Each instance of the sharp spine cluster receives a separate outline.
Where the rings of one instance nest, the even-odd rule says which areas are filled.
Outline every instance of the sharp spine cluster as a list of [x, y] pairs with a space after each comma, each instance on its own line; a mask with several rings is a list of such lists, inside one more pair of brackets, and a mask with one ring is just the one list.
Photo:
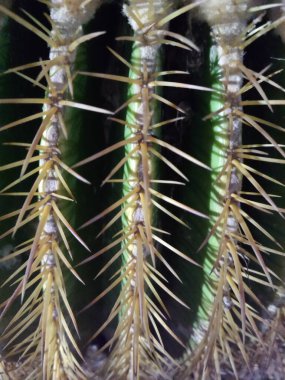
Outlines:
[[[112, 50], [116, 57], [130, 68], [129, 78], [97, 73], [81, 73], [86, 75], [120, 81], [129, 83], [129, 99], [117, 112], [127, 107], [126, 120], [114, 119], [121, 124], [125, 124], [125, 140], [85, 160], [75, 166], [88, 162], [125, 145], [125, 156], [110, 174], [114, 175], [124, 163], [124, 178], [120, 180], [107, 178], [104, 182], [123, 182], [123, 198], [84, 225], [88, 225], [109, 213], [117, 206], [123, 207], [108, 224], [108, 228], [121, 216], [123, 229], [119, 232], [119, 236], [110, 247], [121, 244], [121, 248], [110, 262], [100, 271], [99, 276], [117, 259], [122, 258], [122, 269], [111, 286], [94, 300], [89, 306], [93, 304], [114, 287], [121, 284], [121, 292], [105, 326], [119, 314], [119, 323], [114, 336], [103, 348], [113, 344], [112, 352], [102, 372], [104, 378], [111, 379], [115, 376], [121, 379], [149, 378], [150, 371], [159, 373], [165, 360], [162, 356], [167, 355], [159, 333], [158, 324], [162, 327], [175, 339], [182, 344], [164, 321], [167, 311], [154, 286], [158, 286], [167, 292], [169, 296], [184, 305], [186, 305], [164, 285], [162, 275], [156, 268], [156, 260], [160, 260], [172, 274], [179, 278], [160, 253], [153, 242], [157, 242], [179, 256], [193, 263], [194, 261], [155, 234], [165, 232], [153, 227], [152, 207], [156, 206], [180, 223], [185, 224], [154, 199], [155, 197], [197, 215], [205, 217], [205, 215], [162, 194], [152, 186], [163, 181], [154, 177], [154, 160], [158, 157], [163, 163], [170, 164], [154, 147], [159, 145], [206, 169], [208, 167], [196, 159], [154, 136], [155, 129], [176, 121], [182, 117], [157, 123], [158, 102], [166, 104], [181, 112], [179, 108], [157, 93], [157, 88], [164, 86], [203, 90], [205, 88], [188, 84], [159, 80], [160, 76], [174, 73], [183, 74], [188, 73], [175, 71], [159, 72], [159, 49], [162, 44], [169, 44], [189, 50], [195, 46], [191, 41], [167, 30], [167, 23], [177, 15], [170, 12], [170, 1], [149, 1], [133, 0], [124, 10], [134, 31], [132, 55], [130, 64]], [[89, 257], [85, 262], [108, 251], [109, 246]], [[180, 9], [180, 15], [196, 6], [191, 4]], [[151, 292], [158, 303], [159, 308], [150, 297]], [[181, 173], [175, 166], [169, 165], [176, 173]], [[124, 355], [121, 351], [122, 343], [125, 348]]]
[[[215, 137], [211, 158], [213, 189], [210, 199], [210, 219], [212, 228], [208, 238], [204, 243], [208, 246], [204, 266], [206, 279], [202, 292], [202, 299], [192, 338], [190, 342], [192, 348], [189, 355], [185, 357], [185, 369], [184, 376], [193, 376], [198, 379], [220, 378], [223, 371], [220, 366], [224, 357], [228, 359], [231, 374], [237, 379], [239, 378], [238, 369], [241, 355], [244, 361], [245, 366], [249, 366], [250, 349], [247, 350], [246, 339], [253, 335], [260, 341], [262, 340], [257, 315], [250, 305], [252, 301], [262, 305], [246, 283], [247, 261], [252, 260], [260, 266], [261, 272], [255, 272], [257, 276], [250, 276], [253, 281], [259, 281], [258, 276], [267, 276], [268, 285], [273, 287], [270, 270], [266, 265], [261, 253], [267, 254], [267, 249], [254, 239], [251, 229], [248, 225], [252, 224], [271, 240], [276, 241], [241, 208], [241, 202], [255, 207], [254, 203], [243, 195], [243, 180], [247, 179], [257, 191], [256, 195], [263, 197], [269, 204], [271, 210], [281, 212], [251, 173], [263, 176], [243, 161], [247, 159], [255, 159], [255, 150], [242, 144], [242, 126], [253, 127], [284, 156], [284, 152], [263, 129], [259, 123], [267, 125], [265, 120], [256, 120], [253, 116], [246, 114], [243, 109], [247, 104], [242, 101], [242, 95], [253, 87], [263, 99], [262, 104], [267, 104], [271, 110], [271, 104], [259, 83], [267, 81], [267, 77], [246, 68], [243, 63], [244, 47], [257, 38], [261, 29], [261, 35], [265, 32], [260, 27], [255, 34], [253, 21], [252, 28], [248, 29], [247, 20], [250, 14], [250, 2], [242, 0], [234, 1], [212, 0], [201, 6], [201, 13], [211, 26], [213, 43], [211, 50], [211, 57], [215, 87], [221, 94], [214, 94], [211, 101], [213, 113], [206, 118], [212, 118]], [[241, 353], [236, 362], [235, 358], [236, 350]], [[254, 39], [247, 38], [247, 34], [255, 36]], [[246, 247], [250, 247], [254, 254], [250, 253]], [[248, 82], [243, 85], [244, 77]], [[251, 103], [258, 105], [258, 100]], [[264, 29], [272, 27], [268, 24]], [[252, 151], [251, 155], [245, 154]]]
[[[30, 251], [28, 260], [19, 268], [25, 272], [19, 279], [19, 284], [11, 297], [6, 303], [2, 317], [16, 297], [21, 294], [23, 304], [19, 311], [9, 323], [2, 338], [10, 349], [9, 355], [18, 354], [21, 362], [14, 371], [8, 369], [7, 374], [21, 378], [22, 369], [29, 368], [29, 379], [84, 379], [85, 375], [79, 362], [81, 354], [73, 337], [66, 316], [67, 312], [75, 330], [77, 330], [76, 322], [67, 299], [62, 273], [61, 265], [65, 266], [82, 282], [62, 252], [60, 245], [65, 245], [67, 251], [71, 254], [63, 226], [69, 230], [77, 240], [87, 247], [66, 220], [58, 206], [58, 199], [73, 201], [71, 192], [62, 175], [63, 170], [84, 181], [88, 182], [66, 165], [60, 157], [59, 141], [64, 137], [68, 138], [64, 123], [64, 106], [89, 109], [93, 111], [97, 109], [68, 100], [69, 94], [73, 95], [72, 71], [78, 44], [103, 33], [95, 33], [91, 36], [82, 36], [82, 22], [93, 16], [90, 12], [91, 1], [88, 7], [82, 7], [81, 1], [73, 1], [53, 0], [50, 4], [50, 22], [53, 27], [51, 31], [39, 29], [2, 6], [0, 11], [34, 32], [48, 43], [50, 47], [49, 60], [30, 64], [10, 70], [15, 73], [37, 66], [42, 69], [36, 79], [24, 77], [45, 90], [45, 97], [35, 101], [43, 105], [43, 112], [2, 127], [2, 131], [43, 116], [42, 122], [31, 144], [18, 144], [28, 148], [28, 154], [23, 161], [20, 179], [3, 189], [2, 193], [34, 173], [39, 173], [20, 211], [1, 217], [3, 219], [19, 215], [15, 226], [12, 230], [13, 234], [22, 226], [38, 216], [39, 220], [34, 239], [23, 242], [12, 255], [13, 256]], [[34, 103], [34, 99], [21, 99], [5, 100], [0, 100], [4, 103]], [[14, 341], [28, 331], [33, 322], [35, 330], [18, 344]], [[39, 168], [25, 174], [30, 162], [39, 161]], [[35, 290], [26, 298], [26, 290], [35, 285]], [[0, 168], [3, 170], [17, 166], [18, 164]], [[44, 77], [46, 81], [46, 87], [40, 83]], [[36, 203], [31, 203], [34, 196], [38, 196]], [[68, 193], [68, 197], [62, 194], [63, 189]], [[39, 151], [39, 155], [33, 157], [35, 151]], [[109, 112], [99, 108], [100, 112]], [[10, 234], [10, 230], [1, 236]], [[6, 281], [12, 281], [14, 275]]]

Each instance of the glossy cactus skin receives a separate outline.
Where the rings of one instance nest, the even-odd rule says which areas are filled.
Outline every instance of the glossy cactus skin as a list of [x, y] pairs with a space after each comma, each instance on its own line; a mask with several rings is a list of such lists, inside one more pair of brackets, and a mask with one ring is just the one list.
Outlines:
[[[285, 371], [280, 357], [284, 338], [284, 240], [283, 236], [284, 186], [283, 88], [284, 78], [280, 70], [284, 47], [275, 30], [283, 37], [284, 10], [280, 5], [261, 1], [223, 0], [173, 2], [166, 0], [131, 0], [124, 2], [85, 0], [53, 0], [49, 2], [14, 0], [0, 4], [0, 136], [1, 145], [0, 180], [0, 269], [4, 284], [0, 289], [1, 379], [20, 379], [28, 373], [31, 379], [205, 379], [246, 379], [253, 375], [282, 376]], [[274, 360], [264, 360], [270, 347]]]

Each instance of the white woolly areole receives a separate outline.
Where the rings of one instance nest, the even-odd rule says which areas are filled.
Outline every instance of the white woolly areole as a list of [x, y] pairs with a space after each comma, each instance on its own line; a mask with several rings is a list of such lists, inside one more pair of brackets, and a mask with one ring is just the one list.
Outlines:
[[251, 0], [207, 0], [201, 4], [200, 9], [200, 13], [201, 17], [205, 20], [211, 25], [222, 23], [226, 23], [231, 22], [235, 20], [241, 20], [246, 21], [247, 16], [247, 11], [252, 2]]
[[[56, 61], [57, 58], [66, 59], [71, 68], [75, 60], [76, 51], [69, 52], [69, 44], [82, 34], [82, 25], [92, 17], [101, 0], [51, 0], [50, 7], [50, 15], [53, 25], [55, 26], [51, 32], [52, 36], [56, 42], [55, 46], [51, 46], [49, 56], [51, 62]], [[41, 144], [56, 149], [60, 136], [60, 122], [58, 114], [54, 114], [52, 118], [51, 122], [45, 130], [41, 139]], [[58, 95], [62, 92], [68, 81], [66, 71], [62, 63], [57, 64], [53, 64], [49, 70], [50, 80]], [[39, 191], [43, 194], [52, 194], [58, 192], [60, 184], [56, 170], [50, 169], [44, 179], [42, 179], [39, 185]], [[58, 231], [58, 227], [53, 213], [51, 213], [48, 218], [44, 226], [43, 236], [52, 235], [55, 240], [57, 240]], [[55, 264], [55, 253], [51, 249], [42, 257], [42, 272], [48, 267], [53, 267]], [[52, 106], [56, 106], [60, 110], [59, 102], [60, 97], [56, 96], [53, 102]], [[39, 166], [43, 167], [49, 159], [42, 159]], [[51, 108], [51, 104], [47, 104], [42, 108], [46, 111]], [[55, 319], [57, 315], [55, 307], [53, 313]], [[44, 291], [47, 284], [43, 284]]]
[[67, 34], [71, 31], [77, 30], [80, 26], [88, 21], [92, 18], [95, 11], [101, 2], [101, 0], [92, 0], [88, 1], [84, 0], [52, 0], [50, 8], [50, 14], [52, 21], [56, 24], [62, 34]]
[[[154, 0], [150, 5], [150, 1], [146, 0], [129, 0], [129, 6], [125, 5], [123, 7], [123, 12], [128, 18], [130, 24], [134, 31], [138, 31], [140, 28], [136, 21], [137, 18], [142, 25], [147, 25], [157, 20], [159, 16], [162, 16], [171, 9], [169, 7], [173, 1], [165, 0]], [[132, 15], [136, 15], [136, 19]]]

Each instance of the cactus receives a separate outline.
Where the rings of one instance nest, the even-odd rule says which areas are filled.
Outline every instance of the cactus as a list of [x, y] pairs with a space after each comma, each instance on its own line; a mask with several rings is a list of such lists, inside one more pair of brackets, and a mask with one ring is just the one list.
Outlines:
[[179, 379], [219, 379], [282, 378], [285, 372], [282, 356], [284, 352], [284, 183], [283, 166], [285, 157], [282, 119], [285, 102], [282, 70], [285, 4], [257, 0], [230, 0], [188, 1], [151, 0], [108, 1], [101, 0], [8, 0], [0, 3], [0, 172], [0, 242], [1, 301], [0, 308], [0, 371], [2, 379]]

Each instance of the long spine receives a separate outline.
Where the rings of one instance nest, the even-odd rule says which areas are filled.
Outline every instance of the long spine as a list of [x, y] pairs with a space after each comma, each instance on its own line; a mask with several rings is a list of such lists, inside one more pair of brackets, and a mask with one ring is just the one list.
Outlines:
[[[92, 305], [116, 286], [121, 284], [120, 294], [104, 326], [95, 333], [93, 338], [118, 315], [119, 319], [118, 326], [113, 337], [103, 348], [113, 345], [112, 352], [102, 372], [107, 379], [115, 377], [122, 379], [149, 378], [151, 372], [159, 373], [164, 361], [165, 349], [159, 332], [161, 327], [182, 345], [180, 340], [166, 324], [167, 310], [156, 288], [160, 288], [181, 304], [187, 306], [164, 283], [165, 279], [156, 268], [156, 261], [161, 261], [178, 280], [179, 277], [166, 261], [155, 243], [157, 243], [190, 262], [197, 263], [157, 235], [166, 233], [153, 226], [153, 206], [157, 207], [174, 219], [185, 226], [183, 222], [158, 202], [162, 200], [199, 216], [206, 217], [202, 213], [160, 193], [155, 187], [156, 183], [164, 182], [161, 178], [155, 179], [154, 163], [157, 157], [185, 179], [184, 175], [161, 154], [156, 146], [165, 148], [208, 170], [208, 167], [196, 159], [164, 141], [156, 137], [156, 129], [181, 119], [181, 116], [170, 120], [160, 121], [156, 112], [159, 102], [165, 103], [181, 113], [184, 111], [157, 93], [159, 88], [164, 86], [200, 90], [207, 90], [203, 87], [183, 83], [160, 80], [160, 76], [172, 74], [188, 74], [180, 71], [159, 72], [159, 49], [161, 44], [170, 44], [188, 50], [196, 46], [189, 40], [167, 30], [167, 24], [173, 18], [195, 7], [192, 3], [171, 14], [169, 1], [133, 0], [124, 10], [135, 33], [131, 41], [134, 41], [132, 57], [130, 63], [116, 53], [111, 51], [120, 61], [130, 68], [129, 78], [109, 74], [93, 73], [81, 73], [87, 75], [125, 82], [129, 84], [128, 100], [118, 110], [128, 107], [126, 120], [114, 119], [126, 128], [124, 140], [78, 163], [75, 167], [91, 161], [120, 147], [125, 147], [125, 156], [107, 177], [105, 182], [123, 182], [123, 195], [120, 200], [86, 223], [85, 226], [91, 224], [120, 206], [122, 208], [103, 230], [110, 227], [120, 216], [122, 221], [122, 227], [117, 235], [116, 240], [84, 261], [86, 262], [104, 253], [119, 243], [121, 248], [97, 275], [102, 274], [115, 260], [122, 258], [122, 266], [112, 284], [92, 302], [87, 307]], [[124, 163], [124, 179], [111, 179]], [[166, 181], [175, 185], [178, 181]], [[120, 350], [123, 345], [124, 351]]]
[[[211, 115], [215, 137], [211, 159], [211, 166], [213, 170], [212, 180], [215, 186], [210, 199], [210, 219], [212, 228], [207, 241], [207, 254], [204, 264], [206, 278], [202, 293], [202, 301], [198, 313], [198, 317], [191, 342], [192, 348], [190, 362], [189, 355], [185, 357], [185, 372], [204, 379], [214, 376], [221, 378], [221, 361], [227, 356], [229, 370], [237, 379], [239, 363], [235, 361], [235, 351], [239, 351], [246, 366], [250, 366], [245, 341], [246, 337], [254, 335], [261, 341], [261, 334], [256, 322], [257, 316], [250, 307], [249, 300], [260, 303], [246, 283], [247, 262], [252, 260], [259, 264], [261, 270], [267, 278], [268, 284], [273, 286], [270, 274], [261, 254], [266, 252], [253, 237], [249, 223], [254, 225], [269, 238], [275, 240], [241, 208], [241, 202], [251, 205], [243, 195], [242, 186], [243, 177], [247, 179], [257, 191], [256, 195], [263, 196], [275, 211], [281, 212], [260, 184], [256, 181], [251, 172], [260, 174], [244, 163], [244, 158], [254, 158], [255, 150], [242, 145], [242, 124], [256, 128], [283, 156], [284, 153], [258, 123], [267, 123], [263, 119], [256, 123], [254, 117], [246, 114], [242, 106], [246, 104], [240, 95], [254, 87], [263, 99], [262, 104], [272, 107], [257, 79], [267, 81], [266, 77], [252, 71], [243, 65], [243, 50], [250, 42], [246, 35], [248, 28], [247, 24], [250, 2], [242, 0], [238, 1], [213, 0], [201, 6], [204, 16], [211, 26], [214, 45], [211, 50], [213, 63], [218, 66], [216, 77], [216, 88], [221, 94], [213, 96], [211, 102]], [[252, 249], [254, 256], [242, 246], [244, 244]], [[250, 152], [250, 156], [243, 155], [246, 151]], [[244, 76], [248, 81], [243, 85]], [[266, 31], [266, 27], [262, 30], [261, 35]], [[257, 32], [253, 40], [259, 37]], [[253, 280], [259, 280], [252, 275]], [[252, 103], [259, 104], [259, 100]]]
[[[73, 76], [72, 71], [76, 55], [76, 49], [81, 43], [102, 33], [95, 33], [86, 36], [82, 36], [82, 24], [90, 18], [99, 2], [94, 0], [83, 6], [80, 1], [53, 0], [50, 4], [50, 17], [52, 28], [49, 32], [45, 29], [46, 34], [15, 14], [2, 7], [1, 11], [33, 31], [46, 41], [50, 47], [49, 60], [30, 64], [10, 70], [17, 73], [34, 66], [40, 67], [41, 71], [36, 79], [23, 76], [35, 84], [45, 90], [45, 97], [37, 102], [43, 105], [43, 111], [35, 116], [31, 115], [31, 120], [42, 117], [42, 122], [31, 144], [24, 144], [28, 149], [28, 153], [22, 164], [21, 178], [5, 188], [2, 192], [7, 190], [33, 174], [38, 174], [21, 210], [5, 217], [18, 216], [16, 224], [12, 230], [13, 234], [23, 225], [38, 217], [39, 221], [34, 238], [23, 243], [15, 253], [20, 254], [30, 251], [28, 260], [20, 269], [24, 270], [24, 275], [20, 277], [20, 282], [13, 295], [6, 303], [2, 316], [16, 297], [21, 294], [23, 305], [7, 326], [3, 336], [10, 348], [9, 355], [20, 355], [21, 364], [14, 375], [21, 377], [21, 369], [35, 368], [30, 374], [30, 379], [82, 379], [87, 378], [79, 362], [81, 356], [71, 329], [68, 325], [72, 322], [74, 330], [78, 333], [75, 319], [67, 298], [61, 266], [65, 266], [81, 281], [62, 251], [63, 245], [71, 256], [72, 254], [63, 228], [68, 229], [83, 246], [87, 247], [69, 224], [60, 210], [59, 199], [71, 201], [73, 196], [63, 176], [64, 171], [88, 183], [62, 161], [59, 146], [61, 140], [68, 138], [64, 118], [64, 106], [80, 108], [107, 113], [107, 111], [68, 100], [70, 93], [73, 98]], [[15, 339], [27, 331], [33, 322], [36, 330], [19, 342], [11, 346]], [[26, 173], [29, 163], [39, 161], [39, 169]], [[13, 100], [9, 99], [7, 103], [33, 103], [35, 99]], [[4, 130], [25, 123], [24, 119], [3, 127]], [[29, 296], [25, 297], [28, 288], [33, 290]], [[40, 82], [46, 78], [46, 87]], [[34, 157], [34, 151], [39, 151], [39, 155]], [[62, 190], [67, 192], [68, 196], [62, 195]], [[33, 198], [37, 196], [38, 200], [32, 203]], [[3, 235], [10, 234], [10, 230]]]
[[[127, 378], [131, 380], [136, 378], [145, 371], [141, 368], [146, 364], [146, 347], [156, 361], [156, 355], [154, 344], [150, 331], [151, 306], [145, 293], [147, 287], [146, 276], [147, 278], [149, 255], [154, 260], [154, 251], [152, 231], [152, 212], [151, 195], [149, 190], [153, 176], [153, 170], [148, 140], [155, 117], [155, 100], [151, 97], [155, 89], [149, 86], [152, 79], [153, 74], [158, 71], [159, 52], [160, 44], [156, 42], [157, 35], [148, 36], [145, 32], [143, 42], [134, 42], [131, 64], [136, 71], [130, 71], [129, 77], [142, 83], [130, 85], [129, 98], [135, 97], [138, 99], [128, 105], [126, 118], [127, 124], [125, 128], [125, 140], [133, 139], [139, 136], [139, 139], [125, 146], [125, 155], [129, 157], [124, 167], [123, 188], [123, 197], [128, 198], [122, 207], [126, 210], [122, 216], [123, 233], [129, 237], [122, 242], [123, 258], [123, 268], [122, 272], [126, 274], [122, 283], [122, 291], [121, 296], [127, 301], [121, 312], [120, 324], [125, 327], [121, 333], [119, 345], [123, 344], [128, 352], [130, 364], [124, 365], [124, 371], [128, 368]], [[131, 1], [130, 6], [125, 8], [127, 14], [137, 36], [143, 33], [142, 29], [154, 22], [167, 6], [168, 1], [160, 0], [154, 2], [144, 1]], [[138, 26], [132, 16], [135, 12], [142, 25]], [[112, 357], [114, 368], [117, 367]], [[133, 195], [128, 195], [136, 191]]]
[[[42, 331], [46, 333], [42, 343], [42, 349], [45, 353], [43, 367], [43, 378], [66, 379], [73, 378], [83, 378], [84, 375], [70, 349], [65, 328], [62, 324], [65, 318], [61, 310], [60, 302], [61, 296], [58, 289], [63, 285], [59, 283], [60, 271], [59, 265], [60, 235], [58, 203], [56, 197], [43, 206], [40, 216], [40, 224], [43, 216], [46, 220], [41, 234], [40, 241], [49, 242], [46, 252], [41, 261], [41, 269], [43, 277], [43, 305], [46, 305], [42, 312], [47, 317], [42, 323]], [[50, 153], [47, 159], [40, 161], [40, 167], [51, 166], [45, 177], [39, 184], [39, 190], [42, 200], [49, 195], [56, 194], [61, 190], [58, 175], [62, 171], [58, 163], [58, 158], [60, 159], [59, 141], [63, 137], [62, 130], [63, 126], [60, 120], [64, 115], [64, 108], [58, 105], [58, 101], [64, 99], [71, 79], [68, 75], [71, 71], [75, 60], [75, 51], [69, 52], [69, 42], [82, 36], [81, 13], [72, 13], [61, 0], [52, 0], [50, 11], [51, 20], [54, 28], [51, 33], [59, 43], [50, 48], [49, 58], [51, 62], [62, 61], [67, 64], [52, 64], [48, 74], [49, 80], [48, 84], [47, 97], [53, 100], [53, 104], [44, 107], [44, 111], [49, 112], [53, 106], [57, 107], [57, 111], [52, 117], [50, 122], [43, 132], [40, 145], [49, 149]]]
[[[246, 26], [247, 2], [238, 2], [238, 6], [230, 2], [221, 5], [219, 1], [212, 1], [205, 9], [205, 13], [211, 11], [212, 34], [214, 43], [210, 51], [213, 69], [216, 64], [216, 70], [213, 74], [216, 81], [216, 90], [221, 91], [224, 95], [214, 94], [211, 101], [211, 112], [217, 112], [226, 105], [226, 109], [213, 118], [213, 125], [215, 140], [212, 148], [211, 167], [213, 169], [212, 180], [216, 185], [215, 191], [210, 199], [210, 207], [211, 223], [213, 228], [219, 216], [224, 213], [225, 217], [217, 228], [217, 232], [211, 236], [208, 242], [209, 246], [209, 253], [204, 262], [204, 269], [209, 282], [205, 284], [202, 294], [207, 298], [201, 303], [200, 311], [208, 310], [214, 299], [214, 295], [211, 282], [219, 276], [217, 272], [208, 277], [216, 263], [216, 257], [210, 254], [214, 252], [220, 254], [222, 265], [228, 265], [229, 251], [224, 257], [226, 247], [221, 247], [222, 242], [227, 238], [225, 230], [237, 233], [239, 227], [236, 219], [230, 211], [230, 205], [231, 193], [240, 193], [242, 185], [242, 176], [232, 164], [234, 152], [242, 143], [242, 123], [240, 119], [235, 113], [236, 109], [241, 109], [240, 103], [241, 99], [240, 91], [243, 79], [239, 64], [243, 62], [243, 52], [240, 46], [240, 40]], [[224, 301], [232, 304], [224, 287]], [[200, 336], [199, 330], [194, 332], [194, 341], [196, 333]], [[202, 329], [209, 328], [202, 323]], [[237, 207], [241, 206], [237, 201]]]

